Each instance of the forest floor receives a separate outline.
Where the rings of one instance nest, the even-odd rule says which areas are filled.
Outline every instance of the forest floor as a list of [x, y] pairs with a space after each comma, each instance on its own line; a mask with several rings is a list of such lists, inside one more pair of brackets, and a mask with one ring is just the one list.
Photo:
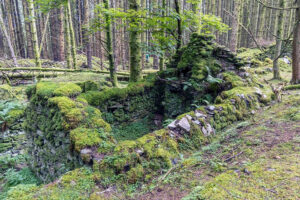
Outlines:
[[252, 118], [247, 121], [238, 123], [218, 134], [209, 145], [202, 147], [200, 151], [186, 155], [185, 161], [173, 168], [169, 173], [165, 174], [143, 187], [142, 191], [137, 191], [131, 199], [148, 200], [166, 200], [189, 199], [255, 199], [300, 199], [300, 121], [300, 91], [290, 91], [283, 94], [283, 102], [271, 105], [260, 110]]

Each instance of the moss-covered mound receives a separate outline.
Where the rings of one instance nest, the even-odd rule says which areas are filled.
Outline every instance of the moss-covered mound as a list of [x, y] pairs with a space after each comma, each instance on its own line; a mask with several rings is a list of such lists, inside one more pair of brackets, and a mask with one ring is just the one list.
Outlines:
[[29, 152], [33, 159], [30, 165], [37, 175], [44, 181], [50, 181], [56, 178], [60, 175], [78, 166], [82, 163], [79, 157], [80, 150], [86, 148], [90, 148], [106, 142], [110, 144], [114, 141], [106, 134], [111, 131], [110, 125], [105, 122], [101, 117], [101, 112], [97, 109], [88, 105], [88, 103], [82, 99], [75, 99], [80, 94], [82, 89], [77, 85], [72, 83], [66, 84], [61, 84], [46, 82], [42, 82], [28, 89], [27, 93], [30, 98], [30, 104], [26, 110], [25, 130], [26, 130], [28, 139], [31, 145]]

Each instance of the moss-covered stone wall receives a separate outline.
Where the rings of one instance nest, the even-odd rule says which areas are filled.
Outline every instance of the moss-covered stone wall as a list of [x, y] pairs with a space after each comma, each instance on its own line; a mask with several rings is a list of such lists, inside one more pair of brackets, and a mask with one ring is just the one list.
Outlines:
[[32, 158], [30, 165], [32, 169], [45, 183], [55, 179], [60, 175], [83, 164], [80, 154], [80, 149], [93, 147], [100, 144], [105, 141], [113, 140], [106, 134], [111, 131], [110, 125], [105, 122], [101, 116], [101, 112], [97, 109], [88, 105], [85, 100], [76, 97], [81, 93], [82, 88], [75, 84], [71, 83], [65, 84], [61, 84], [46, 82], [42, 82], [34, 86], [27, 89], [27, 94], [30, 99], [30, 103], [26, 110], [26, 119], [24, 125], [29, 144], [29, 153]]

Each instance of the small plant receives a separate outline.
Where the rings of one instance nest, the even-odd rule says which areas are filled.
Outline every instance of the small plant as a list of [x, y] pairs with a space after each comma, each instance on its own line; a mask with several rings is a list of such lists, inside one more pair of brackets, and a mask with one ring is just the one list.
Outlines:
[[8, 124], [8, 122], [11, 118], [10, 113], [12, 110], [22, 109], [23, 107], [19, 102], [15, 101], [0, 101], [0, 126], [3, 133], [7, 128]]

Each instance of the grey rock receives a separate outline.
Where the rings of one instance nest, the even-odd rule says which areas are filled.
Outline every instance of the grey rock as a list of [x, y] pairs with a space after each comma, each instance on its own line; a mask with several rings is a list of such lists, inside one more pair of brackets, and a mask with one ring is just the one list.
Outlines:
[[202, 128], [202, 132], [204, 135], [205, 136], [209, 136], [208, 132], [204, 126]]
[[177, 126], [184, 130], [184, 131], [189, 132], [190, 132], [191, 127], [189, 122], [187, 118], [185, 117], [181, 119], [177, 124]]
[[190, 120], [192, 120], [192, 116], [188, 115], [186, 115], [186, 118]]
[[287, 64], [291, 64], [290, 60], [285, 56], [286, 57], [282, 58], [282, 61], [286, 63]]
[[86, 149], [83, 149], [79, 152], [84, 155], [87, 154], [92, 154], [92, 150], [90, 149], [84, 148]]
[[145, 152], [144, 151], [143, 149], [140, 149], [136, 150], [136, 153], [140, 155], [141, 155]]
[[193, 122], [193, 123], [199, 126], [201, 125], [201, 122], [199, 120], [195, 120], [191, 122]]
[[206, 118], [207, 116], [202, 113], [196, 111], [195, 114], [196, 117], [199, 118]]
[[175, 129], [177, 127], [176, 124], [176, 120], [174, 121], [168, 125], [168, 128], [171, 129]]
[[207, 106], [206, 109], [210, 111], [214, 111], [215, 110], [215, 106]]

